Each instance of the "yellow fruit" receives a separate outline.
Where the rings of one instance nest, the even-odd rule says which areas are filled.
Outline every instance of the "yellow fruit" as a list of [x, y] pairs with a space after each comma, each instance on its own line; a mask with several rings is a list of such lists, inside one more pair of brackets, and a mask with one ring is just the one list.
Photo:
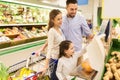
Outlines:
[[85, 61], [84, 60], [81, 64], [81, 65], [85, 72], [92, 72], [93, 70], [90, 65], [89, 62]]
[[20, 72], [20, 76], [23, 76], [24, 72], [25, 74], [26, 68], [25, 67], [21, 69]]
[[32, 71], [30, 69], [27, 71], [27, 75], [30, 75]]
[[15, 77], [13, 78], [11, 79], [13, 80], [22, 80], [22, 77]]

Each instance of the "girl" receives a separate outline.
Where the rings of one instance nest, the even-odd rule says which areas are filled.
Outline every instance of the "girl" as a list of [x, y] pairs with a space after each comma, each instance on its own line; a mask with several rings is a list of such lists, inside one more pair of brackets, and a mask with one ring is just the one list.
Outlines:
[[60, 53], [59, 57], [60, 57], [58, 62], [57, 69], [56, 73], [58, 78], [60, 79], [58, 80], [71, 80], [66, 78], [71, 77], [69, 75], [72, 71], [77, 65], [77, 61], [79, 56], [81, 56], [81, 54], [79, 53], [74, 53], [74, 46], [72, 42], [68, 40], [64, 40], [66, 41], [62, 41], [60, 44]]
[[[54, 9], [50, 12], [49, 17], [48, 32], [48, 39], [47, 40], [48, 44], [48, 48], [46, 58], [46, 63], [45, 67], [46, 69], [50, 66], [48, 65], [54, 62], [54, 61], [58, 59], [59, 53], [59, 46], [60, 42], [64, 40], [65, 39], [63, 34], [60, 28], [60, 27], [62, 23], [62, 15], [61, 11], [57, 10], [59, 9]], [[56, 71], [57, 63], [53, 66], [55, 67], [50, 68], [50, 72], [52, 72], [50, 74], [51, 80], [58, 80], [58, 78], [57, 78], [55, 73]]]

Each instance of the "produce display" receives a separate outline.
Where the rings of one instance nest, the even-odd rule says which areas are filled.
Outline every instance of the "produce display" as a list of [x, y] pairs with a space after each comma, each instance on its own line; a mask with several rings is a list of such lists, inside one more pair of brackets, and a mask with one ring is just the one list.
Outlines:
[[[1, 38], [3, 36], [5, 36], [9, 38], [5, 40], [18, 40], [30, 38], [37, 37], [46, 36], [47, 32], [47, 26], [46, 28], [38, 29], [40, 28], [31, 27], [33, 28], [28, 30], [26, 27], [13, 27], [11, 28], [4, 28], [0, 30], [1, 36], [0, 34]], [[44, 27], [44, 26], [43, 25], [43, 27]]]
[[[45, 37], [47, 33], [46, 26], [48, 22], [49, 17], [49, 13], [51, 10], [51, 8], [40, 7], [42, 6], [26, 3], [13, 2], [5, 1], [0, 1], [0, 25], [1, 23], [0, 28], [0, 49], [3, 48], [16, 45], [19, 44], [27, 43], [33, 41], [37, 40], [46, 39]], [[63, 9], [60, 10], [64, 13]], [[40, 25], [40, 26], [38, 29], [38, 25]], [[26, 26], [27, 24], [27, 28]], [[15, 25], [17, 26], [14, 26]]]
[[[47, 23], [48, 21], [48, 20], [50, 9], [45, 8], [37, 6], [33, 5], [35, 6], [24, 4], [20, 4], [15, 2], [14, 4], [14, 2], [0, 1], [0, 25], [1, 23], [0, 28], [0, 49], [3, 48], [4, 48], [16, 45], [30, 42], [38, 40], [45, 39], [45, 36], [47, 39], [47, 28], [46, 24], [41, 24], [43, 23]], [[25, 25], [26, 23], [27, 25], [27, 26]], [[15, 23], [15, 27], [14, 25]]]
[[105, 66], [104, 73], [102, 79], [103, 80], [120, 80], [120, 44], [119, 39], [113, 39], [112, 41], [112, 45], [110, 49], [110, 52], [106, 58]]
[[12, 3], [1, 1], [0, 2], [0, 24], [22, 24], [37, 23], [46, 23], [48, 20], [50, 9], [43, 8], [34, 6], [30, 6], [21, 4]]
[[113, 19], [113, 23], [112, 32], [112, 38], [120, 39], [120, 18], [116, 18], [118, 19]]
[[120, 52], [116, 51], [113, 51], [111, 54], [112, 56], [105, 65], [106, 67], [106, 71], [104, 75], [103, 80], [112, 80], [110, 79], [114, 80], [112, 79], [116, 80], [120, 80]]
[[[43, 37], [47, 36], [47, 26], [39, 26], [41, 27], [37, 26], [39, 27], [33, 26], [32, 27], [30, 26], [28, 27], [11, 27], [1, 28], [0, 31], [0, 44], [1, 46], [9, 43], [9, 45], [8, 46], [6, 45], [5, 47], [14, 46], [15, 43], [18, 44], [25, 43], [33, 41], [39, 40]], [[4, 47], [0, 47], [3, 48], [4, 48]], [[13, 42], [14, 44], [12, 44]]]

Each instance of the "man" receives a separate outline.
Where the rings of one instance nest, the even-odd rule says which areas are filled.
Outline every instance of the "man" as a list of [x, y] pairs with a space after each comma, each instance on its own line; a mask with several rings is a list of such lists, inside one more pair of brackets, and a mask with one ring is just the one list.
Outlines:
[[80, 51], [82, 47], [82, 36], [84, 32], [84, 35], [90, 39], [94, 38], [93, 37], [93, 33], [92, 35], [91, 31], [88, 26], [85, 18], [79, 14], [77, 13], [78, 7], [78, 5], [77, 0], [67, 0], [66, 3], [67, 16], [66, 14], [63, 18], [62, 28], [61, 28], [64, 34], [66, 39], [72, 41], [74, 43], [75, 47], [75, 51]]

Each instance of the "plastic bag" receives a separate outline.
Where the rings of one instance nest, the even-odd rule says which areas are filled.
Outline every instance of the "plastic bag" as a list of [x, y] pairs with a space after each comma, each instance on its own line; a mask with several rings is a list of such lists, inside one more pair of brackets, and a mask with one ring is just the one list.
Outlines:
[[81, 64], [83, 60], [83, 55], [79, 57], [77, 62], [77, 66]]
[[97, 72], [98, 71], [96, 71], [93, 69], [91, 67], [87, 58], [86, 60], [82, 61], [81, 64], [76, 67], [70, 74], [70, 76], [76, 76], [82, 78], [86, 80], [93, 80], [93, 79], [95, 76]]
[[50, 75], [45, 75], [41, 77], [40, 76], [38, 80], [51, 80], [49, 76]]

